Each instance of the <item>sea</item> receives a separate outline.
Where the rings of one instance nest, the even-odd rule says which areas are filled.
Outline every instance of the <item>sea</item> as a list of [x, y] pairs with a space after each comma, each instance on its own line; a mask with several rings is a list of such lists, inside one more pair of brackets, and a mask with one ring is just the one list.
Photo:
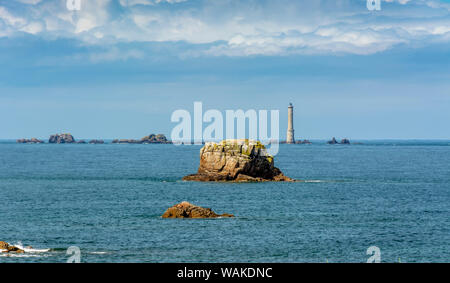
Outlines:
[[[325, 141], [313, 141], [312, 145], [280, 145], [279, 153], [275, 157], [275, 164], [288, 176], [303, 181], [294, 183], [202, 183], [181, 181], [182, 177], [198, 170], [200, 145], [128, 144], [17, 144], [9, 139], [0, 142], [0, 241], [27, 248], [24, 254], [0, 253], [0, 262], [61, 262], [74, 261], [74, 254], [80, 262], [318, 262], [364, 262], [378, 260], [382, 262], [450, 262], [450, 141], [398, 140], [357, 141], [362, 144], [342, 145], [327, 145]], [[236, 218], [202, 219], [161, 219], [166, 208], [183, 201], [210, 208], [219, 213], [232, 213]]]

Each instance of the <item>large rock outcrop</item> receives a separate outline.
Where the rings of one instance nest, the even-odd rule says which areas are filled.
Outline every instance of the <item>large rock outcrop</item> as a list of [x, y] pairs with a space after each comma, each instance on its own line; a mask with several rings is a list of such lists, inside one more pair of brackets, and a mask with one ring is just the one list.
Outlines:
[[24, 253], [24, 250], [21, 249], [12, 245], [10, 245], [6, 242], [0, 241], [0, 251], [3, 252], [9, 253], [10, 252], [20, 253]]
[[200, 164], [197, 174], [188, 175], [182, 179], [186, 181], [223, 181], [246, 182], [279, 181], [295, 181], [285, 176], [278, 168], [274, 167], [274, 160], [272, 156], [268, 154], [264, 145], [257, 141], [249, 140], [225, 140], [219, 143], [210, 142], [205, 144], [200, 151]]
[[51, 135], [49, 139], [49, 143], [55, 143], [59, 144], [64, 143], [75, 143], [75, 141], [74, 137], [70, 134], [68, 133], [64, 133], [66, 134], [59, 134]]
[[182, 202], [175, 205], [166, 210], [166, 212], [162, 216], [162, 218], [207, 218], [230, 217], [235, 217], [231, 214], [225, 214], [219, 215], [217, 214], [209, 208], [205, 208], [194, 205], [188, 202]]

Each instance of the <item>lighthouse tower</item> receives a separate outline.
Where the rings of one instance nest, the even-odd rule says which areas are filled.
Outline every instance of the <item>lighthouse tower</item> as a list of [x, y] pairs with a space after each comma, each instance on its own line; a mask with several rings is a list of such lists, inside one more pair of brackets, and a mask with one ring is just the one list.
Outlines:
[[288, 109], [288, 121], [287, 136], [286, 143], [289, 144], [294, 144], [295, 142], [294, 136], [293, 119], [293, 107], [292, 103], [290, 103]]

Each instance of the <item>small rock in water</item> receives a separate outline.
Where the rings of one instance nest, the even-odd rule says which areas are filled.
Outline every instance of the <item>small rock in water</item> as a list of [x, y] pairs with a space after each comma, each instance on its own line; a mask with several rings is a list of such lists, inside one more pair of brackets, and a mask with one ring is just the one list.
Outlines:
[[12, 245], [10, 245], [6, 242], [2, 241], [0, 241], [0, 250], [7, 253], [11, 252], [20, 253], [24, 253], [24, 250], [21, 249]]
[[192, 204], [188, 202], [182, 202], [169, 208], [162, 216], [162, 218], [207, 218], [230, 217], [235, 217], [231, 214], [225, 214], [219, 215], [217, 214], [209, 208], [205, 208], [198, 206]]

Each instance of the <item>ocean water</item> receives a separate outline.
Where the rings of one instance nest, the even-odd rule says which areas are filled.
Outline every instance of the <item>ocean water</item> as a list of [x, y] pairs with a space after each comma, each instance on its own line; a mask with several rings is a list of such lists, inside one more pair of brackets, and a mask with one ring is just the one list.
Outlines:
[[[197, 170], [200, 146], [146, 145], [49, 145], [17, 144], [4, 140], [0, 145], [0, 240], [24, 246], [34, 246], [27, 253], [16, 255], [0, 254], [0, 262], [64, 262], [70, 257], [66, 253], [67, 247], [76, 246], [81, 249], [81, 262], [365, 262], [370, 257], [365, 253], [370, 246], [376, 246], [381, 250], [381, 262], [450, 262], [450, 141], [364, 141], [363, 145], [325, 145], [323, 141], [310, 145], [282, 145], [274, 162], [286, 175], [306, 181], [297, 183], [260, 183], [240, 184], [183, 182], [180, 178]], [[184, 200], [210, 208], [219, 213], [231, 213], [237, 216], [233, 219], [190, 220], [159, 218], [167, 208]]]

